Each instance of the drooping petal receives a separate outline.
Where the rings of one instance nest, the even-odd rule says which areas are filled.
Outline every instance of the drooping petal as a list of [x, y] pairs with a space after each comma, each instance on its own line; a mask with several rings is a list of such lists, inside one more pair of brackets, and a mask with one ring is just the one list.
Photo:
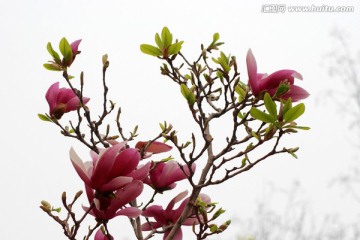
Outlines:
[[188, 191], [186, 190], [180, 193], [171, 200], [168, 205], [165, 211], [169, 211], [173, 209], [174, 205], [185, 197], [186, 197], [186, 196], [188, 193]]
[[135, 207], [129, 207], [122, 209], [116, 212], [115, 216], [119, 216], [122, 215], [132, 218], [139, 217], [137, 216], [141, 215], [141, 212], [143, 212], [139, 209]]
[[87, 185], [91, 185], [90, 178], [90, 177], [88, 174], [88, 172], [84, 164], [73, 148], [71, 147], [69, 155], [72, 163], [76, 171], [80, 177]]
[[[172, 148], [172, 147], [164, 143], [155, 141], [156, 142], [152, 142], [146, 149], [146, 152], [150, 152], [154, 154], [166, 152], [171, 150]], [[135, 148], [140, 149], [144, 148], [148, 143], [148, 142], [139, 141], [136, 145]]]
[[[100, 228], [99, 228], [94, 237], [94, 240], [111, 240], [115, 239], [110, 235], [109, 237], [104, 234]], [[110, 236], [110, 239], [109, 238]]]
[[257, 66], [255, 58], [250, 48], [247, 53], [246, 61], [249, 80], [249, 84], [252, 91], [253, 95], [258, 95], [259, 91], [258, 81], [257, 76]]

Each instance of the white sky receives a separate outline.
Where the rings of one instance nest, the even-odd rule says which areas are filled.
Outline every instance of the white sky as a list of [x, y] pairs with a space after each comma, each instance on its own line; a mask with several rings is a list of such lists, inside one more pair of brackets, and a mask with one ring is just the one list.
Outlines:
[[[342, 211], [344, 222], [357, 216], [359, 212], [351, 211], [351, 201], [343, 196], [343, 192], [331, 192], [327, 186], [332, 179], [352, 165], [351, 160], [356, 153], [347, 124], [333, 103], [318, 104], [319, 97], [325, 90], [341, 88], [342, 82], [328, 77], [325, 54], [335, 49], [336, 40], [330, 38], [330, 31], [335, 27], [347, 32], [351, 49], [359, 50], [360, 34], [360, 1], [326, 1], [329, 6], [354, 6], [355, 13], [261, 13], [261, 5], [270, 1], [259, 1], [247, 6], [244, 1], [171, 1], [167, 0], [139, 1], [42, 1], [0, 0], [0, 21], [1, 85], [0, 92], [2, 115], [0, 122], [2, 127], [1, 142], [2, 155], [0, 172], [1, 200], [0, 208], [3, 218], [0, 228], [3, 239], [64, 239], [61, 228], [38, 208], [40, 200], [46, 199], [55, 205], [59, 205], [62, 191], [68, 191], [69, 195], [82, 188], [82, 183], [73, 169], [68, 158], [68, 151], [71, 145], [86, 153], [85, 149], [77, 143], [60, 135], [56, 127], [38, 120], [37, 114], [49, 111], [44, 96], [47, 89], [53, 82], [62, 80], [60, 75], [43, 69], [42, 64], [50, 59], [45, 46], [50, 40], [54, 47], [64, 35], [70, 41], [82, 38], [81, 52], [70, 72], [76, 76], [83, 70], [85, 74], [87, 96], [92, 97], [89, 106], [95, 109], [101, 96], [98, 91], [101, 77], [101, 55], [109, 53], [110, 67], [108, 73], [111, 98], [123, 107], [124, 126], [130, 131], [134, 125], [140, 124], [140, 139], [147, 139], [157, 134], [158, 123], [164, 120], [171, 122], [180, 132], [184, 128], [184, 139], [189, 135], [189, 114], [178, 88], [158, 73], [160, 62], [139, 52], [140, 43], [153, 43], [155, 34], [167, 25], [177, 39], [184, 40], [183, 51], [190, 59], [198, 55], [200, 43], [210, 43], [213, 33], [218, 32], [225, 43], [223, 51], [237, 56], [243, 80], [247, 79], [245, 56], [248, 49], [252, 49], [257, 60], [259, 72], [269, 72], [289, 67], [300, 72], [305, 79], [300, 84], [312, 94], [305, 102], [307, 107], [305, 115], [301, 120], [301, 124], [313, 127], [310, 131], [287, 137], [289, 146], [300, 146], [299, 160], [294, 160], [289, 156], [275, 157], [261, 164], [251, 171], [228, 183], [207, 192], [229, 212], [227, 218], [243, 215], [251, 215], [256, 201], [269, 181], [281, 187], [290, 187], [295, 178], [300, 181], [317, 212], [331, 212], [334, 207]], [[292, 1], [290, 5], [321, 5], [314, 1]], [[121, 229], [114, 235], [124, 238], [133, 236]], [[237, 234], [234, 227], [223, 237]], [[182, 190], [178, 189], [169, 195], [173, 196]], [[123, 221], [120, 228], [125, 229]]]

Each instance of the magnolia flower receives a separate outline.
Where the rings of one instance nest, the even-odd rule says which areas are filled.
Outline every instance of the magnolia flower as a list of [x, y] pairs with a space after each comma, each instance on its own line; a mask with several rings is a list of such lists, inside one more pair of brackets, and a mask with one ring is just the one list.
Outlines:
[[78, 47], [80, 43], [82, 40], [83, 39], [78, 39], [80, 40], [77, 40], [70, 44], [72, 51], [72, 57], [71, 62], [67, 65], [70, 66], [75, 59], [76, 55], [80, 54], [82, 52], [78, 50]]
[[[65, 88], [59, 88], [59, 82], [57, 82], [50, 86], [50, 87], [47, 92], [45, 97], [48, 103], [50, 108], [50, 112], [49, 113], [51, 117], [55, 117], [56, 119], [60, 119], [64, 113], [65, 113], [76, 110], [80, 105], [80, 101], [78, 97], [71, 89]], [[86, 104], [90, 99], [85, 97], [83, 99], [83, 103]]]
[[[187, 178], [190, 174], [189, 168], [186, 166], [181, 166], [175, 161], [169, 161], [163, 162], [152, 163], [151, 169], [148, 177], [144, 179], [144, 183], [149, 185], [158, 191], [161, 192], [165, 190], [173, 189], [176, 185], [175, 181], [176, 182]], [[191, 171], [194, 172], [197, 165], [192, 164]]]
[[[145, 210], [141, 213], [145, 217], [153, 217], [156, 221], [149, 221], [146, 223], [142, 224], [141, 229], [144, 231], [149, 231], [158, 228], [163, 227], [165, 228], [171, 226], [179, 219], [189, 200], [189, 198], [184, 199], [178, 208], [174, 210], [174, 205], [181, 200], [187, 195], [187, 190], [179, 194], [169, 202], [169, 203], [165, 210], [161, 205], [154, 205], [150, 206]], [[182, 224], [182, 225], [191, 226], [195, 224], [199, 224], [198, 220], [195, 215], [193, 211], [188, 216]], [[210, 197], [205, 194], [200, 194], [199, 196], [203, 202], [209, 203], [211, 202]], [[182, 240], [182, 231], [180, 227], [175, 236], [173, 240]], [[171, 228], [165, 232], [163, 239], [165, 240], [169, 234], [171, 230]]]
[[91, 151], [92, 161], [83, 163], [72, 147], [70, 151], [70, 158], [72, 163], [80, 178], [84, 181], [85, 185], [100, 192], [110, 192], [121, 188], [134, 180], [143, 180], [147, 175], [150, 168], [150, 163], [137, 167], [140, 160], [140, 155], [137, 149], [131, 148], [126, 148], [126, 142], [121, 142], [106, 149], [102, 149], [99, 155]]
[[94, 237], [94, 240], [112, 240], [114, 239], [110, 234], [110, 239], [104, 234], [100, 228], [99, 228]]
[[248, 51], [246, 60], [249, 79], [249, 84], [252, 92], [254, 96], [258, 96], [264, 92], [269, 92], [270, 95], [274, 95], [281, 83], [289, 84], [289, 90], [285, 93], [279, 96], [279, 97], [283, 99], [287, 99], [291, 97], [293, 102], [303, 99], [309, 96], [309, 93], [301, 87], [294, 85], [294, 79], [296, 78], [302, 80], [301, 74], [293, 70], [280, 70], [273, 73], [269, 75], [265, 74], [261, 74], [257, 72], [257, 67], [256, 60], [250, 48]]
[[[132, 218], [137, 217], [141, 214], [141, 210], [135, 207], [125, 207], [125, 205], [134, 200], [142, 193], [143, 189], [143, 184], [140, 180], [136, 180], [127, 184], [114, 192], [108, 193], [104, 193], [94, 192], [89, 186], [85, 185], [87, 195], [89, 203], [94, 203], [94, 207], [88, 213], [99, 219], [106, 220], [112, 219], [117, 216], [123, 215]], [[84, 210], [88, 212], [89, 208], [83, 206]]]

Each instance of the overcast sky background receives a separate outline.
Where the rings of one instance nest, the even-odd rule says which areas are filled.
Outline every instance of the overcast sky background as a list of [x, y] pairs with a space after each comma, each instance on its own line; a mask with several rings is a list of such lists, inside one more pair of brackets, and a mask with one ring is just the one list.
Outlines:
[[[313, 212], [317, 215], [339, 211], [343, 222], [352, 221], [360, 216], [353, 199], [340, 189], [328, 189], [330, 181], [351, 167], [358, 152], [354, 146], [356, 139], [349, 130], [347, 119], [329, 99], [320, 100], [326, 90], [344, 90], [342, 81], [328, 76], [327, 54], [340, 46], [330, 34], [335, 27], [345, 34], [353, 53], [360, 49], [360, 3], [356, 1], [326, 1], [329, 6], [354, 6], [355, 11], [351, 13], [261, 13], [262, 4], [271, 4], [276, 2], [262, 1], [246, 5], [244, 1], [169, 1], [164, 0], [146, 1], [58, 1], [23, 1], [19, 0], [7, 1], [0, 0], [1, 106], [1, 145], [2, 153], [0, 173], [2, 223], [0, 227], [2, 239], [64, 239], [61, 228], [38, 208], [40, 201], [45, 199], [59, 206], [62, 191], [67, 191], [70, 195], [83, 187], [68, 158], [68, 150], [72, 145], [82, 154], [83, 160], [88, 157], [86, 148], [72, 140], [62, 137], [56, 127], [38, 119], [36, 114], [48, 112], [48, 106], [44, 97], [48, 88], [52, 83], [62, 80], [60, 73], [46, 71], [41, 65], [50, 59], [45, 46], [50, 41], [56, 49], [60, 39], [65, 36], [70, 42], [79, 38], [83, 39], [80, 47], [81, 53], [70, 70], [72, 75], [78, 76], [81, 70], [85, 72], [86, 96], [92, 97], [88, 105], [95, 111], [100, 103], [101, 56], [108, 52], [110, 63], [108, 78], [111, 99], [123, 108], [124, 128], [129, 132], [136, 123], [140, 128], [140, 139], [149, 139], [158, 133], [158, 123], [166, 120], [175, 126], [185, 140], [191, 131], [189, 114], [178, 88], [159, 73], [160, 62], [140, 52], [139, 45], [143, 43], [154, 43], [154, 34], [167, 25], [175, 37], [185, 41], [182, 52], [190, 59], [197, 57], [201, 43], [211, 43], [213, 33], [218, 32], [225, 43], [223, 51], [237, 56], [242, 81], [247, 81], [245, 58], [247, 50], [251, 48], [257, 60], [259, 72], [271, 72], [285, 68], [297, 70], [303, 75], [305, 81], [298, 83], [312, 94], [305, 102], [307, 109], [299, 123], [312, 127], [309, 131], [286, 137], [287, 146], [299, 146], [298, 161], [287, 155], [274, 157], [228, 183], [206, 191], [211, 197], [228, 211], [223, 219], [252, 216], [255, 210], [257, 200], [262, 197], [269, 181], [280, 188], [290, 188], [296, 179], [300, 182], [304, 191], [304, 198], [311, 203]], [[111, 228], [120, 239], [134, 239], [126, 226], [127, 222], [120, 220]], [[230, 239], [237, 234], [236, 224], [225, 235], [215, 239]], [[291, 5], [322, 5], [316, 1], [292, 1]], [[181, 186], [169, 194], [170, 198], [182, 190]], [[214, 134], [222, 132], [220, 128], [214, 128]], [[86, 204], [86, 199], [82, 198], [80, 202]]]

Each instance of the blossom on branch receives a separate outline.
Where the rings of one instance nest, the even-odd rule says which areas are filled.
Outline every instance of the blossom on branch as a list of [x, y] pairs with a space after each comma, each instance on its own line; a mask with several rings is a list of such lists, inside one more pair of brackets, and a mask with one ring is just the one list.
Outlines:
[[[156, 190], [160, 192], [171, 189], [175, 188], [176, 184], [175, 182], [183, 180], [190, 176], [190, 171], [188, 167], [181, 165], [175, 161], [171, 160], [166, 162], [152, 162], [151, 170], [148, 177], [144, 179], [144, 183], [149, 185]], [[192, 164], [191, 168], [191, 172], [194, 172], [196, 168], [196, 164]]]
[[260, 73], [257, 72], [257, 67], [256, 60], [250, 48], [247, 54], [246, 60], [249, 79], [249, 84], [252, 92], [254, 96], [258, 97], [265, 92], [268, 92], [272, 96], [276, 94], [280, 85], [284, 84], [287, 88], [285, 92], [281, 92], [277, 97], [284, 99], [292, 98], [293, 102], [309, 97], [309, 93], [304, 89], [294, 84], [294, 79], [296, 78], [302, 80], [301, 74], [293, 70], [280, 70], [273, 73], [269, 75]]
[[126, 142], [121, 142], [104, 150], [103, 148], [99, 155], [91, 151], [92, 161], [84, 163], [83, 162], [71, 147], [70, 154], [71, 161], [80, 178], [84, 181], [85, 185], [100, 192], [107, 192], [114, 191], [121, 188], [134, 180], [143, 180], [147, 175], [150, 168], [150, 163], [144, 165], [138, 168], [138, 164], [140, 160], [140, 155], [137, 149], [131, 148], [126, 148]]
[[[94, 203], [94, 208], [90, 209], [89, 213], [98, 219], [104, 220], [108, 220], [121, 215], [126, 216], [132, 218], [137, 217], [141, 214], [141, 210], [136, 207], [125, 207], [125, 205], [136, 199], [143, 191], [143, 184], [140, 180], [136, 180], [127, 184], [121, 188], [113, 192], [94, 192], [89, 186], [85, 185], [87, 195], [89, 203]], [[89, 208], [83, 206], [84, 210], [88, 212]]]
[[[60, 119], [63, 115], [65, 113], [76, 110], [80, 105], [81, 103], [78, 96], [74, 93], [72, 89], [64, 88], [59, 88], [59, 82], [55, 82], [57, 83], [52, 84], [48, 90], [45, 97], [49, 105], [50, 109], [49, 113], [51, 117], [53, 117], [57, 119]], [[85, 105], [90, 99], [85, 97], [82, 100]]]
[[[187, 190], [179, 194], [174, 198], [170, 201], [165, 210], [161, 205], [154, 205], [150, 206], [143, 211], [142, 216], [149, 218], [149, 217], [153, 217], [156, 221], [149, 221], [146, 223], [142, 224], [141, 229], [144, 231], [150, 231], [161, 227], [169, 229], [165, 233], [163, 239], [166, 239], [171, 230], [171, 226], [179, 219], [189, 200], [189, 198], [184, 199], [178, 208], [174, 210], [174, 205], [181, 200], [187, 195]], [[195, 215], [194, 211], [191, 211], [187, 217], [181, 225], [187, 226], [191, 226], [195, 224], [195, 225], [200, 223]], [[200, 194], [199, 197], [203, 202], [207, 203], [211, 203], [210, 197], [205, 194]], [[182, 231], [180, 227], [175, 236], [173, 240], [182, 240]]]

